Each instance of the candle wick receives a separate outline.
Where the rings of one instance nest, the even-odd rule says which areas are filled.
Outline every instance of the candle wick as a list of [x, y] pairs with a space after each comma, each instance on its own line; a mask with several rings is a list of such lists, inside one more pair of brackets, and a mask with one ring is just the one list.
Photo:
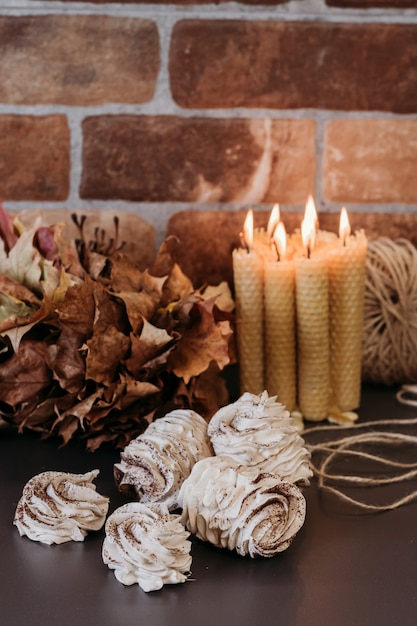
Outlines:
[[240, 232], [239, 235], [240, 243], [242, 248], [246, 249], [246, 250], [249, 255], [250, 251], [249, 246], [247, 243], [243, 232]]
[[280, 261], [280, 252], [276, 241], [274, 239], [273, 241], [273, 245], [275, 249], [277, 257], [277, 261]]
[[310, 259], [311, 253], [310, 246], [307, 246], [307, 259]]

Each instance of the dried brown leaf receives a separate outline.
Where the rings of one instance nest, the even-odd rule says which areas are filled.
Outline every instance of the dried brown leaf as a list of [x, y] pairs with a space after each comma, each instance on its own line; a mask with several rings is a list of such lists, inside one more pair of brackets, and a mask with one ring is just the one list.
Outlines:
[[140, 291], [143, 281], [143, 273], [127, 256], [120, 252], [116, 252], [109, 258], [109, 281], [114, 292], [119, 292]]
[[46, 363], [46, 355], [47, 347], [46, 343], [39, 341], [27, 340], [20, 343], [19, 350], [4, 362], [0, 364], [0, 397], [3, 402], [14, 408], [26, 402], [33, 402], [33, 399], [37, 397], [39, 393], [49, 386], [51, 382], [51, 372]]
[[153, 275], [147, 270], [145, 270], [142, 275], [142, 288], [146, 290], [150, 290], [156, 292], [161, 299], [164, 284], [168, 276], [159, 276]]
[[150, 319], [154, 314], [159, 303], [159, 298], [156, 293], [152, 291], [149, 292], [144, 290], [140, 292], [120, 292], [116, 294], [117, 298], [123, 301], [129, 322], [134, 333], [138, 333], [142, 327], [143, 319]]
[[[126, 361], [126, 366], [133, 375], [139, 376], [145, 365], [156, 358], [161, 355], [161, 352], [167, 352], [166, 345], [175, 340], [165, 329], [158, 328], [154, 326], [144, 318], [141, 332], [139, 336], [132, 334], [130, 335], [131, 341], [131, 352], [129, 357]], [[168, 353], [163, 362], [167, 363]]]
[[53, 425], [52, 430], [62, 438], [64, 446], [78, 430], [84, 431], [87, 426], [87, 420], [92, 410], [94, 404], [103, 394], [103, 389], [100, 388], [82, 400], [77, 402], [74, 397], [72, 405], [61, 413], [58, 406], [54, 407], [58, 416]]
[[[87, 440], [86, 447], [89, 452], [94, 452], [104, 443], [110, 443], [117, 439], [117, 434], [112, 432], [103, 430], [100, 434], [95, 436], [91, 435]], [[130, 439], [119, 447], [123, 448], [127, 445]]]
[[95, 314], [95, 302], [94, 297], [95, 283], [87, 277], [85, 281], [68, 289], [65, 294], [64, 298], [56, 306], [56, 311], [61, 326], [69, 329], [73, 332], [85, 338], [90, 336], [92, 332]]
[[230, 313], [234, 310], [235, 306], [229, 286], [226, 280], [215, 286], [208, 285], [203, 289], [197, 291], [196, 294], [200, 296], [203, 300], [214, 300], [216, 306], [219, 310]]
[[71, 406], [61, 413], [57, 407], [58, 418], [55, 421], [54, 427], [68, 417], [76, 418], [82, 427], [84, 426], [84, 422], [90, 414], [94, 405], [98, 399], [102, 397], [104, 392], [103, 388], [98, 388], [92, 393], [78, 402], [74, 402]]
[[154, 395], [160, 392], [159, 387], [149, 382], [136, 380], [126, 375], [120, 377], [121, 382], [124, 386], [124, 391], [119, 400], [116, 407], [122, 411], [138, 400]]
[[109, 326], [113, 326], [121, 332], [125, 332], [127, 329], [127, 324], [125, 308], [120, 300], [114, 298], [111, 292], [98, 282], [94, 282], [93, 292], [95, 308], [94, 315], [94, 333], [104, 332]]
[[40, 306], [40, 299], [27, 287], [18, 281], [11, 278], [4, 274], [0, 274], [0, 292], [5, 294], [15, 299], [31, 305]]
[[209, 420], [216, 411], [221, 407], [225, 405], [229, 402], [229, 394], [225, 380], [221, 375], [219, 368], [215, 363], [211, 363], [208, 369], [199, 376], [194, 378], [191, 382], [190, 386], [191, 398], [191, 402], [194, 409], [206, 419]]
[[162, 306], [166, 306], [172, 303], [182, 300], [194, 292], [194, 290], [191, 282], [182, 271], [178, 264], [174, 264], [169, 275], [164, 284], [163, 288], [163, 292], [161, 300]]
[[64, 235], [66, 228], [65, 222], [61, 222], [52, 225], [49, 227], [53, 234], [55, 243], [57, 250], [57, 258], [60, 265], [68, 272], [72, 275], [80, 278], [85, 276], [85, 272], [80, 263], [74, 242], [67, 239]]
[[15, 231], [14, 226], [14, 222], [13, 217], [8, 214], [3, 208], [1, 201], [0, 203], [0, 239], [4, 240], [5, 250], [8, 252], [15, 244], [18, 238]]
[[89, 251], [89, 252], [86, 258], [86, 268], [90, 277], [96, 280], [98, 280], [102, 274], [103, 274], [108, 263], [108, 258], [100, 253]]
[[176, 327], [180, 333], [183, 329], [188, 327], [192, 323], [190, 317], [192, 311], [195, 304], [201, 300], [194, 294], [190, 294], [190, 295], [182, 300], [178, 303], [173, 303], [174, 305], [168, 308], [172, 309], [172, 315], [175, 320], [177, 324]]
[[62, 439], [63, 445], [66, 445], [74, 436], [79, 430], [80, 424], [78, 420], [74, 419], [74, 417], [70, 415], [63, 419], [59, 426], [57, 433]]
[[29, 428], [41, 432], [49, 433], [55, 420], [55, 408], [56, 398], [52, 396], [31, 406], [29, 411], [24, 415], [23, 412], [19, 412], [19, 418], [23, 418], [19, 423], [19, 428], [21, 431], [25, 428]]
[[130, 339], [114, 326], [110, 325], [105, 328], [101, 327], [99, 332], [94, 332], [93, 336], [87, 342], [88, 351], [86, 359], [86, 380], [91, 379], [97, 382], [107, 385], [113, 382], [120, 364], [126, 357], [130, 347]]
[[136, 354], [135, 346], [138, 340], [137, 337], [132, 337], [132, 344], [131, 355], [125, 362], [126, 368], [130, 374], [136, 378], [148, 380], [160, 374], [163, 370], [167, 368], [167, 364], [169, 356], [176, 346], [176, 340], [168, 347], [164, 347], [162, 353], [152, 358], [143, 362], [144, 355], [140, 346], [138, 354]]
[[228, 403], [229, 399], [229, 395], [225, 380], [221, 375], [220, 371], [215, 363], [211, 363], [208, 369], [200, 375], [192, 379], [187, 386], [181, 381], [173, 398], [174, 402], [178, 405], [191, 407], [208, 421], [218, 409]]
[[190, 314], [191, 324], [182, 334], [182, 339], [179, 343], [176, 350], [171, 353], [169, 362], [173, 372], [184, 380], [187, 385], [192, 377], [200, 375], [208, 368], [213, 360], [221, 369], [230, 362], [228, 344], [232, 331], [229, 322], [225, 321], [216, 323], [213, 316], [213, 300], [195, 302]]
[[55, 344], [51, 345], [48, 351], [48, 358], [49, 364], [53, 372], [54, 379], [59, 383], [60, 387], [70, 393], [79, 393], [85, 384], [85, 354], [81, 351], [84, 344], [83, 337], [64, 328], [61, 332]]
[[179, 241], [177, 237], [173, 236], [169, 236], [164, 240], [159, 249], [151, 269], [151, 275], [160, 277], [169, 275], [175, 262], [174, 257], [176, 248], [178, 247]]

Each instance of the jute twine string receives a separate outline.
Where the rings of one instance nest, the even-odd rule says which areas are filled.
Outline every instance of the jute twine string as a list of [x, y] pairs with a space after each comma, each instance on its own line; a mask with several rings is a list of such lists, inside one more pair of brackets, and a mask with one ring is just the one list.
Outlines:
[[392, 240], [388, 238], [381, 238], [375, 241], [369, 242], [366, 265], [363, 341], [363, 379], [389, 385], [417, 381], [417, 250], [409, 240], [403, 239]]
[[[365, 512], [381, 512], [398, 508], [417, 499], [417, 489], [384, 505], [377, 505], [349, 496], [336, 485], [368, 487], [374, 487], [399, 483], [417, 478], [417, 461], [413, 463], [403, 463], [378, 454], [372, 454], [363, 450], [356, 450], [357, 446], [381, 445], [397, 449], [403, 445], [412, 446], [417, 446], [417, 436], [410, 435], [403, 433], [382, 431], [377, 433], [375, 429], [386, 426], [417, 426], [417, 418], [409, 419], [381, 420], [356, 424], [345, 427], [331, 425], [327, 426], [321, 425], [307, 429], [302, 433], [305, 438], [314, 433], [344, 429], [352, 430], [373, 429], [369, 432], [349, 435], [341, 437], [335, 440], [305, 445], [311, 454], [311, 468], [318, 481], [319, 489], [335, 495], [339, 500]], [[341, 457], [353, 457], [371, 462], [396, 472], [393, 476], [385, 474], [378, 476], [345, 475], [332, 472], [330, 468]], [[322, 456], [318, 462], [313, 461], [316, 455]]]
[[[408, 405], [417, 407], [417, 384], [408, 385], [410, 384], [402, 385], [401, 389], [397, 392], [396, 397], [399, 402]], [[414, 395], [416, 399], [412, 399]]]

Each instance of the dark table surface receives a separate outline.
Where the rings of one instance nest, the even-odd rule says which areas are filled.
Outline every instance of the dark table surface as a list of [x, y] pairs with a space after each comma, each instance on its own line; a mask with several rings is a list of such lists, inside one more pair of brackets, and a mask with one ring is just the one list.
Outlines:
[[[165, 586], [161, 591], [145, 593], [138, 586], [124, 587], [102, 561], [100, 554], [105, 530], [89, 535], [85, 542], [48, 546], [20, 537], [13, 523], [15, 508], [27, 480], [46, 469], [81, 473], [96, 468], [101, 471], [96, 483], [98, 491], [110, 497], [110, 512], [125, 502], [113, 483], [113, 463], [119, 459], [119, 452], [106, 446], [93, 453], [86, 453], [80, 441], [59, 449], [56, 441], [41, 441], [36, 435], [19, 435], [7, 427], [0, 430], [0, 552], [1, 556], [0, 603], [0, 626], [40, 625], [82, 626], [145, 625], [232, 625], [281, 624], [287, 626], [415, 626], [417, 622], [417, 502], [389, 512], [374, 514], [354, 514], [331, 496], [319, 494], [314, 483], [306, 489], [307, 511], [305, 524], [288, 550], [270, 559], [249, 559], [195, 540], [192, 549], [192, 580], [184, 584]], [[417, 409], [398, 404], [393, 390], [368, 387], [363, 391], [360, 420], [417, 417]], [[388, 488], [394, 499], [403, 485]], [[417, 483], [408, 483], [406, 489], [414, 490]]]

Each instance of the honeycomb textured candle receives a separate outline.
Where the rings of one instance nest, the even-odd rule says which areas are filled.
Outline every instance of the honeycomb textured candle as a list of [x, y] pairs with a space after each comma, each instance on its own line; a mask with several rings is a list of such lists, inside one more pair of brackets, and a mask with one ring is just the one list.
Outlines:
[[239, 368], [239, 383], [241, 392], [259, 393], [264, 389], [263, 324], [263, 259], [255, 252], [247, 253], [244, 249], [233, 250], [233, 268], [236, 306], [236, 325]]
[[362, 231], [353, 236], [346, 237], [346, 246], [340, 241], [338, 247], [333, 247], [328, 257], [329, 284], [330, 330], [331, 398], [332, 404], [341, 411], [350, 411], [359, 407], [361, 387], [362, 342], [365, 278], [365, 269], [367, 249], [367, 239]]
[[298, 401], [300, 410], [306, 419], [314, 421], [320, 421], [328, 417], [330, 386], [329, 346], [329, 304], [327, 263], [324, 257], [316, 256], [316, 258], [304, 258], [296, 260], [296, 308], [298, 351]]
[[292, 261], [266, 262], [265, 269], [264, 302], [265, 306], [265, 342], [266, 364], [265, 369], [266, 387], [270, 395], [277, 395], [278, 399], [290, 411], [295, 410], [296, 400], [296, 348], [295, 323], [294, 265]]

